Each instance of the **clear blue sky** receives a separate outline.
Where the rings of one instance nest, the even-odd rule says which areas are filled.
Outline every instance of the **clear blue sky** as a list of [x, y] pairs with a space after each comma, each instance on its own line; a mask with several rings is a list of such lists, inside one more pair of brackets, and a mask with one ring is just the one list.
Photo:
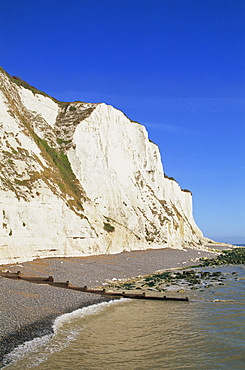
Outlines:
[[194, 212], [195, 220], [206, 236], [222, 241], [245, 242], [245, 56], [245, 0], [0, 0], [0, 64], [9, 74], [19, 76], [37, 88], [63, 101], [106, 102], [123, 111], [128, 117], [145, 125], [148, 130], [150, 139], [159, 145], [166, 174], [175, 178], [182, 188], [188, 188], [193, 192]]

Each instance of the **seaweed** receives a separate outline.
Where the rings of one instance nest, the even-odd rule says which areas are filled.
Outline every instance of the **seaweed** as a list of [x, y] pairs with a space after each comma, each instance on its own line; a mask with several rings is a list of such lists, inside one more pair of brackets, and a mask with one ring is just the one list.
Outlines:
[[240, 247], [238, 248], [234, 248], [230, 250], [223, 250], [221, 254], [214, 258], [210, 259], [204, 258], [200, 258], [200, 267], [207, 266], [223, 265], [228, 264], [233, 265], [244, 264], [245, 262], [245, 248]]

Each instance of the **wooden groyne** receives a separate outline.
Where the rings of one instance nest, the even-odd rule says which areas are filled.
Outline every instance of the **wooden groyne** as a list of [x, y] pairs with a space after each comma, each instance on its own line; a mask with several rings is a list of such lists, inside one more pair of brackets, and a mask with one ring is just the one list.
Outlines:
[[20, 271], [18, 271], [15, 273], [7, 271], [6, 272], [0, 271], [0, 276], [6, 278], [16, 280], [22, 280], [38, 284], [46, 284], [55, 287], [68, 289], [87, 293], [98, 294], [102, 296], [105, 296], [117, 298], [125, 298], [136, 299], [153, 300], [176, 301], [189, 301], [188, 297], [181, 298], [177, 297], [157, 296], [149, 296], [144, 293], [137, 294], [133, 293], [117, 292], [106, 291], [105, 289], [89, 289], [85, 286], [81, 287], [73, 285], [68, 281], [64, 282], [54, 282], [52, 275], [46, 278], [42, 277], [34, 277], [22, 275]]

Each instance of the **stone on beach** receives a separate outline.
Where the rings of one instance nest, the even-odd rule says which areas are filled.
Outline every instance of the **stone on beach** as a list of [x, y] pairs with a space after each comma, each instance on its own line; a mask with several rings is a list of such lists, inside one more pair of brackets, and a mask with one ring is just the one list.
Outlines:
[[[35, 284], [20, 280], [11, 280], [4, 278], [0, 278], [1, 313], [0, 318], [1, 356], [18, 345], [37, 336], [52, 333], [52, 324], [55, 318], [60, 315], [88, 305], [95, 304], [110, 299], [86, 293], [79, 292], [43, 285]], [[69, 281], [73, 284], [80, 286], [87, 285], [91, 288], [114, 278], [125, 279], [131, 276], [146, 275], [162, 269], [177, 267], [185, 261], [192, 264], [190, 260], [198, 257], [198, 251], [191, 249], [186, 252], [177, 249], [160, 249], [154, 250], [128, 252], [112, 255], [106, 255], [77, 258], [51, 258], [22, 263], [22, 268], [18, 265], [2, 266], [3, 268], [13, 272], [20, 270], [24, 275], [33, 276], [53, 276], [55, 281]], [[214, 253], [202, 252], [201, 256], [213, 257]]]

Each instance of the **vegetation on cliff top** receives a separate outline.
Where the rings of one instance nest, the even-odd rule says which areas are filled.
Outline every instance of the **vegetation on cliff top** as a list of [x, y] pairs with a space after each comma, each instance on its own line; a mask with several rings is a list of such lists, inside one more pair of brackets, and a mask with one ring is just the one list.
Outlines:
[[13, 82], [19, 86], [21, 86], [27, 89], [32, 91], [33, 93], [34, 94], [38, 94], [36, 93], [43, 95], [47, 97], [50, 97], [44, 92], [39, 90], [33, 86], [32, 86], [25, 81], [20, 78], [21, 77], [13, 76], [9, 75], [1, 66], [0, 69], [4, 74], [6, 74], [9, 79]]
[[[26, 194], [31, 192], [35, 183], [38, 179], [42, 179], [54, 193], [62, 197], [70, 208], [82, 218], [83, 207], [82, 202], [87, 200], [86, 194], [74, 173], [64, 149], [58, 146], [52, 145], [52, 141], [45, 140], [39, 137], [35, 130], [33, 116], [23, 107], [19, 98], [18, 94], [14, 94], [15, 91], [8, 88], [3, 89], [12, 113], [25, 127], [27, 135], [33, 138], [35, 142], [41, 151], [43, 157], [46, 161], [46, 166], [33, 154], [22, 148], [21, 143], [19, 143], [18, 151], [13, 149], [5, 154], [11, 157], [6, 160], [9, 167], [14, 168], [15, 160], [20, 159], [20, 152], [25, 152], [25, 158], [29, 158], [29, 163], [33, 163], [33, 161], [37, 161], [39, 166], [43, 166], [43, 171], [32, 169], [28, 172], [29, 178], [21, 179], [19, 174], [17, 179], [12, 180], [14, 173], [11, 168], [5, 174], [4, 183], [9, 189], [15, 192], [18, 199], [21, 197], [27, 199]], [[17, 77], [12, 77], [0, 67], [0, 71], [5, 74], [7, 78], [19, 85], [30, 90], [34, 93], [40, 93], [48, 97], [48, 95], [41, 92], [28, 84], [24, 81]], [[57, 138], [59, 146], [61, 139]], [[8, 142], [9, 150], [11, 150], [10, 144]]]
[[0, 71], [6, 75], [10, 80], [19, 86], [23, 87], [31, 91], [34, 95], [37, 94], [44, 95], [42, 96], [47, 97], [51, 99], [55, 102], [60, 106], [68, 105], [70, 103], [65, 102], [61, 102], [56, 99], [55, 98], [50, 96], [46, 93], [43, 91], [42, 91], [31, 85], [25, 81], [20, 77], [16, 76], [12, 76], [7, 73], [2, 67], [0, 67]]

